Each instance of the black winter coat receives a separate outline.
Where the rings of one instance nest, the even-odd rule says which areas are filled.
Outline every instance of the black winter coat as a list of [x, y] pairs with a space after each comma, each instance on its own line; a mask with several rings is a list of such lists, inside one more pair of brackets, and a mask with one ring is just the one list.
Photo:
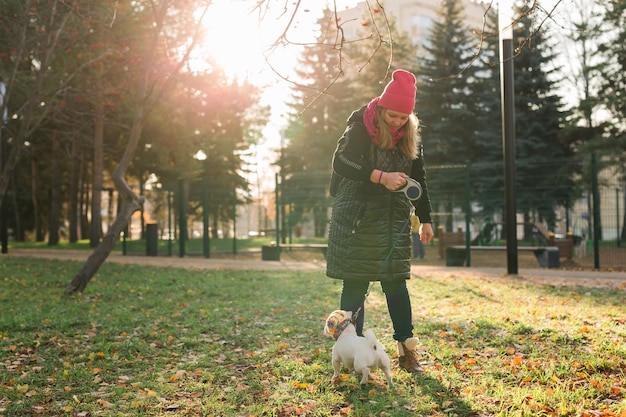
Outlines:
[[[431, 208], [425, 176], [424, 163], [421, 148], [417, 159], [411, 161], [397, 149], [383, 150], [374, 145], [363, 123], [364, 107], [352, 113], [348, 120], [347, 127], [339, 141], [333, 157], [333, 179], [335, 195], [329, 231], [326, 275], [332, 278], [370, 281], [410, 279], [410, 262], [412, 255], [410, 216], [413, 204], [422, 223], [431, 223]], [[421, 183], [423, 190], [422, 198], [412, 203], [403, 193], [389, 191], [383, 185], [371, 183], [370, 178], [373, 169], [404, 172]]]

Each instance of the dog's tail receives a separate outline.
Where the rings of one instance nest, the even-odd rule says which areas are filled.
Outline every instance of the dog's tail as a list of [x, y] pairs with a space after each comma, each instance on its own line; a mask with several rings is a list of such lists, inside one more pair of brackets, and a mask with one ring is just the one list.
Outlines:
[[376, 337], [374, 333], [371, 329], [367, 329], [364, 333], [364, 336], [369, 343], [370, 341], [370, 345], [375, 349], [377, 348], [378, 342]]

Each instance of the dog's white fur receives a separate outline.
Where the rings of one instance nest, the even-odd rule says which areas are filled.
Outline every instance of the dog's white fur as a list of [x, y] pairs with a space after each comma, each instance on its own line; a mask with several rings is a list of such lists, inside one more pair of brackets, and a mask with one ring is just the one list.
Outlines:
[[[389, 386], [393, 386], [390, 368], [390, 360], [382, 345], [377, 339], [370, 328], [365, 332], [363, 337], [357, 335], [355, 326], [350, 322], [336, 340], [332, 350], [332, 363], [334, 370], [331, 382], [336, 383], [339, 379], [342, 364], [347, 367], [349, 371], [353, 370], [362, 376], [360, 383], [362, 385], [368, 383], [370, 372], [378, 369], [382, 369], [387, 379]], [[352, 317], [352, 312], [341, 310], [335, 310], [327, 318], [324, 329], [325, 335], [334, 336], [334, 331], [343, 321]]]

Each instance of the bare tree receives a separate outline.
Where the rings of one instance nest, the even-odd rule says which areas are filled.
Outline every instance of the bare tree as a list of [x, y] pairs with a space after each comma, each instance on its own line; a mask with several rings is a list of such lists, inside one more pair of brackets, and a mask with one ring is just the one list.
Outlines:
[[129, 186], [124, 178], [137, 148], [145, 121], [152, 109], [158, 101], [171, 87], [177, 73], [184, 67], [199, 36], [199, 25], [194, 36], [190, 41], [186, 51], [169, 72], [160, 77], [153, 77], [159, 47], [163, 41], [166, 17], [174, 5], [175, 0], [165, 0], [158, 4], [152, 1], [150, 4], [154, 18], [153, 30], [148, 48], [148, 56], [144, 61], [136, 98], [132, 123], [127, 146], [121, 159], [113, 173], [112, 178], [123, 202], [121, 209], [107, 233], [83, 266], [64, 290], [66, 295], [83, 291], [88, 283], [108, 257], [115, 246], [122, 232], [129, 222], [131, 215], [142, 208], [145, 197], [136, 195]]

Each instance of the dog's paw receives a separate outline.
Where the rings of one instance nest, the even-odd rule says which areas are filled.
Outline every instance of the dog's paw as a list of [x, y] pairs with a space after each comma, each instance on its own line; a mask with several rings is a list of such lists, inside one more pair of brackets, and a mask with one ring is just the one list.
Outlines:
[[333, 375], [331, 378], [331, 383], [334, 384], [338, 384], [341, 379], [339, 375]]

